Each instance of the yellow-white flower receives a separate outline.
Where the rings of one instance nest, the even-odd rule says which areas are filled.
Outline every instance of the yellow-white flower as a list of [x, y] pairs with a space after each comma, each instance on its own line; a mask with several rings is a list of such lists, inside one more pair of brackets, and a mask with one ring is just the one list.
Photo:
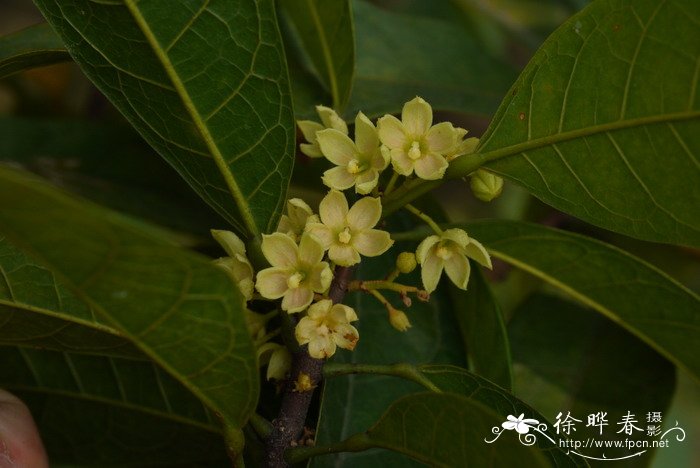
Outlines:
[[237, 235], [232, 232], [223, 230], [211, 230], [212, 235], [227, 253], [229, 257], [219, 259], [215, 261], [216, 265], [226, 271], [236, 284], [247, 301], [251, 300], [253, 295], [253, 269], [249, 261], [246, 256], [246, 249], [244, 243]]
[[364, 197], [354, 204], [352, 208], [348, 209], [348, 203], [343, 193], [332, 189], [327, 196], [321, 201], [319, 211], [321, 223], [307, 223], [307, 232], [313, 234], [321, 243], [324, 249], [328, 250], [328, 255], [331, 260], [341, 266], [350, 266], [360, 262], [360, 255], [371, 257], [380, 255], [387, 251], [393, 243], [388, 232], [372, 228], [380, 221], [382, 209], [380, 199], [371, 197]]
[[404, 105], [402, 112], [401, 121], [390, 115], [386, 115], [378, 120], [378, 132], [380, 140], [390, 151], [392, 164], [396, 172], [407, 177], [415, 172], [418, 177], [423, 179], [434, 180], [442, 177], [448, 165], [444, 155], [455, 146], [457, 135], [452, 124], [448, 122], [432, 125], [433, 118], [431, 106], [419, 96]]
[[352, 308], [342, 304], [333, 304], [331, 300], [326, 299], [318, 302], [309, 307], [307, 316], [301, 319], [295, 328], [295, 335], [300, 345], [308, 344], [308, 351], [311, 356], [318, 359], [323, 359], [332, 356], [338, 347], [353, 350], [359, 338], [358, 330], [349, 323], [359, 319]]
[[309, 205], [299, 198], [294, 198], [287, 201], [287, 214], [281, 216], [277, 231], [284, 233], [291, 237], [293, 240], [297, 241], [305, 229], [307, 222], [318, 222], [319, 218], [313, 212]]
[[321, 244], [308, 233], [302, 234], [299, 246], [288, 236], [280, 232], [263, 236], [262, 251], [266, 259], [273, 266], [259, 272], [255, 286], [262, 296], [269, 299], [283, 298], [281, 308], [290, 313], [299, 312], [307, 308], [313, 300], [314, 293], [324, 293], [330, 285], [333, 276], [327, 262], [322, 261], [324, 250]]
[[386, 168], [389, 162], [389, 155], [387, 150], [382, 152], [376, 128], [366, 116], [360, 112], [355, 119], [355, 139], [354, 143], [346, 134], [334, 129], [321, 130], [316, 135], [322, 152], [327, 159], [337, 166], [324, 172], [322, 180], [330, 189], [345, 190], [355, 185], [356, 193], [367, 194], [377, 186], [380, 172]]
[[455, 285], [461, 289], [466, 289], [470, 274], [470, 265], [467, 258], [471, 258], [487, 268], [492, 268], [491, 259], [483, 246], [475, 240], [470, 238], [465, 231], [458, 229], [447, 229], [440, 236], [432, 235], [422, 241], [417, 248], [416, 255], [418, 262], [421, 266], [421, 275], [423, 284], [426, 291], [433, 292], [436, 288], [443, 270], [444, 270]]
[[336, 130], [346, 135], [348, 134], [348, 128], [345, 122], [334, 110], [324, 106], [318, 105], [316, 109], [322, 123], [306, 120], [296, 121], [304, 137], [308, 143], [304, 143], [299, 146], [302, 153], [312, 158], [318, 158], [323, 156], [317, 140], [317, 132], [328, 128]]

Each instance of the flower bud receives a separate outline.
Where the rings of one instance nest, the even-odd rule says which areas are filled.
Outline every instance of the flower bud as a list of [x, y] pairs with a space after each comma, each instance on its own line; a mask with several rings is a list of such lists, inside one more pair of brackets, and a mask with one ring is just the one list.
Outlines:
[[399, 331], [404, 332], [412, 326], [406, 314], [402, 311], [394, 309], [389, 310], [389, 319], [392, 326]]
[[267, 380], [274, 379], [280, 381], [284, 380], [291, 368], [292, 358], [291, 354], [287, 348], [283, 346], [281, 346], [275, 350], [270, 357], [266, 375]]
[[475, 197], [485, 202], [488, 202], [499, 196], [503, 187], [503, 179], [491, 173], [481, 169], [478, 169], [471, 177], [470, 186]]
[[406, 274], [412, 272], [416, 268], [417, 264], [415, 254], [411, 252], [403, 252], [399, 254], [396, 260], [396, 268], [402, 273]]

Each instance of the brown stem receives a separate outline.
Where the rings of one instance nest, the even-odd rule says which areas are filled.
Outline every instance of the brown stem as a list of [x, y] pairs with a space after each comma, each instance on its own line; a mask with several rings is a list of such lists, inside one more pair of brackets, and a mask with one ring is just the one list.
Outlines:
[[[307, 347], [303, 346], [293, 356], [291, 376], [286, 384], [278, 417], [272, 422], [273, 428], [269, 436], [266, 440], [266, 449], [267, 453], [266, 466], [270, 468], [285, 468], [289, 466], [284, 457], [284, 452], [292, 446], [292, 442], [296, 440], [301, 436], [308, 411], [313, 395], [315, 387], [321, 382], [323, 365], [325, 361], [313, 358], [308, 354]], [[353, 268], [345, 267], [335, 267], [334, 278], [329, 291], [329, 298], [335, 303], [339, 303], [343, 300], [353, 273]], [[295, 385], [302, 373], [308, 376], [313, 386], [307, 390], [300, 389]]]

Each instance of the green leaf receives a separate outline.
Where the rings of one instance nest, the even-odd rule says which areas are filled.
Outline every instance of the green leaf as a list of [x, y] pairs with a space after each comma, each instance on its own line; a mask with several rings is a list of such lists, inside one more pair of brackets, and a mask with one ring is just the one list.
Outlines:
[[[258, 393], [258, 376], [254, 349], [244, 319], [245, 301], [226, 275], [201, 256], [183, 250], [159, 237], [155, 229], [148, 229], [116, 214], [73, 198], [23, 173], [0, 166], [0, 233], [36, 263], [51, 271], [59, 292], [65, 288], [83, 303], [81, 310], [92, 310], [99, 321], [117, 330], [153, 361], [176, 379], [233, 427], [242, 427], [256, 404]], [[35, 281], [51, 281], [38, 273]]]
[[[456, 111], [489, 116], [495, 111], [502, 97], [515, 78], [515, 70], [482, 50], [477, 41], [466, 29], [446, 21], [390, 12], [363, 1], [355, 1], [353, 5], [355, 23], [357, 64], [351, 98], [344, 117], [352, 119], [359, 110], [372, 117], [387, 113], [399, 112], [403, 103], [418, 95], [426, 99], [435, 109]], [[313, 105], [320, 103], [317, 86], [298, 70], [291, 70], [296, 114], [301, 117], [315, 118]]]
[[0, 79], [28, 69], [69, 61], [70, 57], [62, 42], [48, 24], [40, 24], [23, 29], [10, 35], [0, 37]]
[[340, 111], [344, 108], [349, 98], [352, 86], [355, 63], [355, 43], [352, 13], [349, 0], [336, 0], [331, 2], [323, 0], [281, 0], [280, 4], [286, 15], [290, 18], [304, 48], [325, 88], [330, 91], [334, 108]]
[[[700, 186], [697, 182], [700, 171], [700, 103], [698, 63], [700, 59], [700, 3], [694, 0], [601, 0], [593, 3], [568, 21], [546, 41], [509, 92], [482, 141], [479, 156], [492, 170], [520, 184], [546, 203], [598, 226], [644, 240], [700, 246]], [[456, 174], [471, 164], [468, 157], [456, 161], [452, 174]]]
[[[458, 329], [454, 325], [454, 314], [447, 294], [438, 292], [432, 295], [429, 304], [413, 298], [411, 308], [404, 308], [398, 295], [386, 293], [387, 299], [406, 312], [413, 326], [402, 334], [390, 325], [386, 309], [373, 297], [364, 293], [350, 293], [344, 302], [355, 309], [360, 319], [356, 324], [361, 339], [353, 352], [340, 351], [332, 358], [332, 362], [388, 364], [406, 362], [415, 364], [436, 363], [452, 364], [465, 367], [464, 347]], [[363, 431], [376, 421], [391, 403], [402, 396], [422, 389], [416, 383], [385, 376], [375, 376], [371, 379], [361, 379], [355, 376], [332, 378], [324, 383], [316, 440], [316, 444], [326, 444], [342, 440], [355, 433]], [[362, 466], [367, 468], [396, 465], [405, 466], [422, 466], [391, 452], [364, 452], [360, 453], [343, 453], [313, 460], [311, 466], [318, 467]], [[357, 278], [364, 279], [382, 278], [393, 269], [396, 255], [403, 250], [412, 250], [413, 245], [395, 245], [390, 252], [380, 257], [364, 259], [356, 274]], [[396, 281], [406, 284], [420, 285], [419, 275], [401, 275]], [[405, 226], [414, 223], [407, 220]]]
[[68, 50], [87, 75], [153, 147], [173, 166], [202, 197], [241, 233], [251, 236], [274, 229], [284, 202], [292, 165], [294, 129], [285, 62], [271, 0], [253, 1], [126, 0], [122, 2], [36, 0], [37, 5], [67, 45]]
[[[564, 417], [568, 413], [583, 422], [576, 423], [576, 432], [571, 439], [584, 441], [589, 437], [611, 440], [651, 440], [646, 431], [648, 425], [659, 425], [647, 422], [648, 412], [661, 412], [665, 430], [675, 423], [665, 415], [675, 390], [675, 370], [672, 364], [636, 337], [592, 311], [557, 297], [539, 294], [533, 296], [518, 309], [509, 325], [516, 371], [514, 388], [518, 397], [533, 405], [552, 420], [562, 411]], [[599, 449], [588, 447], [577, 451], [589, 456], [614, 458], [628, 456], [641, 450], [610, 447]], [[640, 456], [615, 462], [616, 466], [635, 468], [649, 465], [652, 461], [653, 448]], [[628, 411], [635, 415], [636, 425], [645, 431], [633, 431], [633, 435], [618, 432], [622, 426], [617, 425]], [[588, 416], [602, 411], [607, 413], [607, 425], [602, 428], [586, 427]], [[669, 436], [669, 450], [678, 450], [678, 442]], [[679, 425], [684, 426], [691, 421], [680, 420]]]
[[0, 375], [0, 386], [19, 396], [30, 407], [52, 464], [69, 463], [83, 466], [146, 465], [190, 466], [227, 459], [219, 424], [197, 398], [171, 377], [150, 362], [118, 358], [26, 349], [22, 347], [0, 347], [0, 360], [4, 363]]
[[479, 266], [471, 261], [471, 275], [468, 288], [465, 292], [450, 285], [450, 292], [453, 299], [457, 320], [464, 340], [470, 363], [470, 367], [478, 374], [506, 389], [511, 389], [511, 360], [508, 339], [501, 311]]
[[498, 447], [489, 447], [484, 438], [492, 439], [492, 427], [500, 428], [503, 417], [481, 404], [462, 396], [453, 394], [418, 393], [404, 397], [393, 404], [376, 424], [365, 434], [368, 446], [380, 447], [406, 454], [431, 466], [446, 467], [487, 466], [502, 467], [513, 466], [536, 467], [551, 467], [539, 448], [522, 445], [516, 437], [504, 437], [498, 441]]
[[[332, 378], [345, 374], [357, 374], [356, 379], [372, 379], [379, 375], [398, 377], [414, 381], [426, 389], [439, 393], [445, 392], [464, 396], [474, 403], [481, 404], [505, 418], [509, 415], [525, 414], [527, 418], [536, 418], [539, 422], [547, 424], [550, 428], [542, 428], [544, 434], [551, 439], [555, 440], [563, 437], [558, 436], [547, 419], [541, 414], [508, 391], [480, 376], [458, 367], [449, 365], [428, 365], [414, 366], [406, 364], [399, 364], [391, 366], [376, 366], [363, 364], [351, 365], [328, 363], [324, 369], [326, 376]], [[572, 456], [544, 437], [540, 437], [535, 441], [540, 451], [550, 459], [554, 466], [588, 466], [582, 458]], [[391, 385], [398, 381], [394, 380]]]
[[693, 293], [654, 267], [614, 247], [583, 236], [533, 224], [505, 221], [489, 221], [468, 224], [465, 228], [471, 236], [483, 243], [492, 256], [533, 274], [622, 326], [648, 344], [674, 363], [686, 369], [698, 379], [700, 375], [700, 353], [697, 348], [700, 341], [700, 299]]

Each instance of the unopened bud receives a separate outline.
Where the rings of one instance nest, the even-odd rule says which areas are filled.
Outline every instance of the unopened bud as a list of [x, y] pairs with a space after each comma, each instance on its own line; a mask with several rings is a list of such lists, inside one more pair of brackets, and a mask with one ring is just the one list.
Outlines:
[[499, 196], [503, 187], [503, 179], [491, 173], [481, 169], [478, 169], [471, 177], [470, 186], [475, 197], [483, 201], [488, 202]]
[[411, 307], [412, 303], [412, 301], [410, 297], [407, 294], [403, 293], [400, 295], [402, 301], [406, 307]]
[[398, 255], [396, 262], [396, 268], [402, 273], [406, 274], [412, 272], [416, 268], [417, 264], [415, 254], [411, 252], [403, 252]]
[[392, 326], [399, 331], [404, 332], [412, 326], [406, 314], [402, 311], [394, 309], [389, 310], [389, 319]]
[[294, 383], [294, 391], [300, 393], [311, 391], [317, 386], [313, 382], [308, 374], [300, 372], [297, 379]]
[[430, 298], [430, 293], [424, 290], [419, 290], [418, 292], [417, 290], [416, 296], [420, 301], [424, 302], [428, 302]]
[[291, 354], [287, 348], [283, 346], [281, 346], [275, 350], [270, 357], [266, 375], [267, 380], [274, 379], [281, 381], [285, 379], [287, 374], [291, 368], [292, 358]]

